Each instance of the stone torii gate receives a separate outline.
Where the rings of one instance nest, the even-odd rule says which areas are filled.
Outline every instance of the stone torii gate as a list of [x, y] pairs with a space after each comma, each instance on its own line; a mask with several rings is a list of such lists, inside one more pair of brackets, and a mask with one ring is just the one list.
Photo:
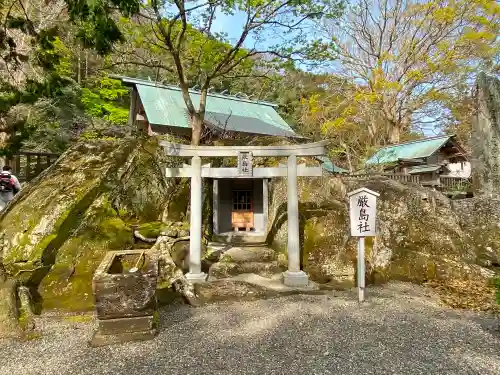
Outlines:
[[[288, 260], [288, 270], [283, 273], [284, 285], [300, 287], [309, 285], [308, 275], [300, 269], [299, 214], [299, 207], [297, 181], [297, 176], [322, 176], [322, 167], [307, 167], [303, 165], [297, 165], [297, 157], [325, 155], [328, 141], [297, 145], [275, 146], [196, 146], [179, 144], [163, 141], [159, 142], [168, 156], [191, 157], [191, 164], [178, 168], [166, 168], [166, 177], [191, 177], [190, 208], [190, 238], [189, 271], [186, 275], [187, 279], [195, 283], [204, 282], [207, 275], [201, 271], [202, 225], [202, 178], [260, 178], [287, 177], [288, 240], [287, 244]], [[208, 165], [202, 165], [201, 157], [238, 157], [238, 168], [213, 168]], [[273, 168], [251, 168], [252, 157], [287, 157], [287, 165]]]

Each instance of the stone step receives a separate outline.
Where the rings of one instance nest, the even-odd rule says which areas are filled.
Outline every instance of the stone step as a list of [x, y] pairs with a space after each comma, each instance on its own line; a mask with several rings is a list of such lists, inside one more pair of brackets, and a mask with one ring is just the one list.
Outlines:
[[314, 282], [310, 282], [308, 286], [299, 288], [284, 286], [280, 274], [275, 277], [267, 278], [253, 274], [241, 274], [235, 277], [223, 279], [213, 280], [206, 283], [196, 285], [199, 298], [201, 303], [211, 303], [221, 301], [233, 301], [252, 300], [272, 297], [302, 293], [311, 294], [316, 294], [320, 293], [319, 288]]
[[240, 274], [249, 273], [270, 277], [284, 271], [279, 265], [277, 261], [259, 262], [245, 262], [241, 263], [229, 262], [219, 262], [212, 264], [209, 270], [209, 280], [214, 280], [233, 277]]
[[246, 262], [268, 262], [272, 261], [276, 259], [276, 255], [275, 251], [266, 247], [234, 246], [224, 251], [222, 256], [220, 260], [222, 262], [245, 263]]
[[265, 244], [267, 239], [266, 235], [258, 234], [254, 233], [238, 232], [230, 232], [232, 233], [214, 234], [211, 239], [215, 242], [230, 244]]

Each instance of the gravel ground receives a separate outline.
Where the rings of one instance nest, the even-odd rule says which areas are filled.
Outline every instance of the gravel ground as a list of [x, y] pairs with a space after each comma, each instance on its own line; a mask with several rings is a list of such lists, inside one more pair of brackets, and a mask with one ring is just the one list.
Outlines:
[[196, 309], [185, 306], [172, 307], [162, 311], [162, 328], [158, 336], [152, 341], [97, 348], [90, 348], [87, 343], [96, 324], [92, 321], [81, 322], [55, 315], [43, 315], [37, 322], [42, 337], [26, 342], [0, 341], [0, 374], [16, 375], [49, 374], [119, 374], [136, 375], [152, 374], [181, 375], [285, 374], [360, 374], [380, 375], [387, 374], [463, 374], [500, 375], [500, 335], [495, 330], [499, 323], [491, 316], [449, 309], [442, 306], [432, 292], [410, 284], [395, 283], [386, 286], [368, 289], [368, 302], [360, 306], [356, 301], [356, 291], [340, 292], [329, 292], [324, 295], [301, 295], [246, 302], [221, 303]]

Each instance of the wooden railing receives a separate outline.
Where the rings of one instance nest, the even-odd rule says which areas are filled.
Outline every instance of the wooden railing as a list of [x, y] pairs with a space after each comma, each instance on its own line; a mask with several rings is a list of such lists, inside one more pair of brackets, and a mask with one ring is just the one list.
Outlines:
[[37, 176], [55, 162], [59, 156], [59, 154], [53, 153], [35, 152], [25, 151], [21, 151], [6, 160], [6, 165], [12, 166], [12, 173], [18, 178], [20, 182], [28, 182]]
[[420, 179], [418, 175], [403, 174], [391, 174], [387, 173], [383, 174], [376, 174], [372, 173], [370, 174], [356, 174], [348, 175], [347, 177], [351, 178], [360, 179], [366, 179], [376, 177], [382, 177], [394, 180], [401, 182], [417, 183], [417, 185], [420, 181]]
[[451, 177], [447, 177], [441, 176], [440, 179], [440, 189], [444, 191], [466, 191], [470, 190], [471, 186], [471, 179], [469, 178]]
[[450, 192], [469, 191], [471, 187], [471, 178], [451, 177], [440, 176], [436, 179], [431, 181], [425, 180], [421, 180], [419, 175], [402, 174], [376, 173], [370, 173], [368, 174], [357, 174], [345, 175], [349, 178], [360, 179], [367, 179], [377, 177], [381, 177], [390, 179], [405, 183], [413, 183], [420, 184], [424, 186], [432, 185], [433, 186], [444, 192]]

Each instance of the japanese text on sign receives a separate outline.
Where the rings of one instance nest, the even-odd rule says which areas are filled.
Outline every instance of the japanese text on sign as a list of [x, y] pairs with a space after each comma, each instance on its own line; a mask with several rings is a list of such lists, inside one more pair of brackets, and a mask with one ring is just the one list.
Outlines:
[[238, 155], [238, 174], [240, 175], [247, 176], [251, 176], [252, 174], [252, 153], [250, 152], [239, 152]]
[[367, 207], [369, 210], [370, 206], [368, 204], [368, 199], [366, 195], [361, 195], [363, 196], [358, 196], [357, 203], [357, 205], [359, 209], [359, 223], [357, 227], [360, 234], [363, 233], [368, 232], [370, 231], [370, 227], [368, 221], [370, 216], [367, 212]]
[[350, 213], [351, 235], [361, 237], [376, 235], [375, 227], [376, 213], [376, 201], [378, 194], [367, 189], [363, 188], [350, 193], [349, 192], [350, 209]]

